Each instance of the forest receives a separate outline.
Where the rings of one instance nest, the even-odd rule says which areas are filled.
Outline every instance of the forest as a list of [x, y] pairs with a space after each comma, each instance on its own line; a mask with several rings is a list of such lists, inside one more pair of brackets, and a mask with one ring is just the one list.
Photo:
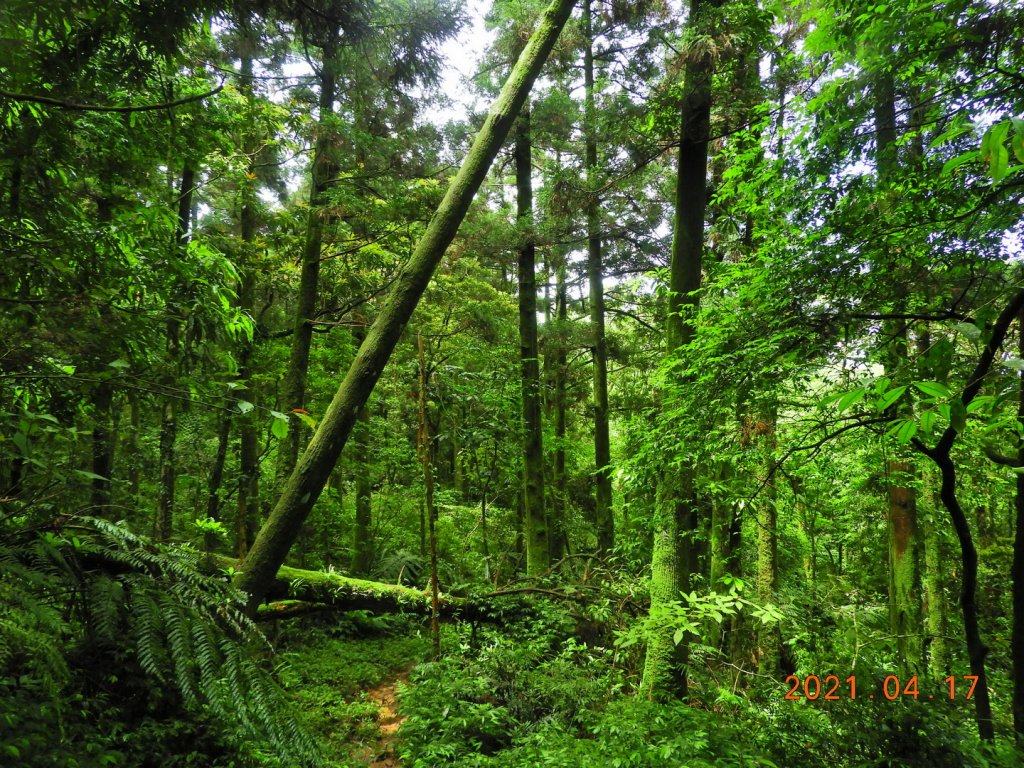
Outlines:
[[0, 6], [0, 764], [14, 768], [596, 767], [1024, 766], [1024, 4], [1022, 0], [5, 0]]

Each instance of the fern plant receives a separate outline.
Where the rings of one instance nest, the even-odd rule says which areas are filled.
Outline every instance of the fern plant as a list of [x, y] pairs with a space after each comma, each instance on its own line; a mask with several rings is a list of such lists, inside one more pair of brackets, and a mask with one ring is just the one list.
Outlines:
[[186, 710], [216, 722], [219, 729], [237, 743], [263, 742], [287, 764], [314, 765], [319, 763], [317, 744], [292, 718], [286, 697], [260, 662], [271, 650], [261, 632], [243, 612], [244, 601], [225, 579], [202, 574], [199, 553], [155, 544], [117, 524], [91, 517], [53, 521], [45, 528], [8, 525], [0, 530], [0, 680], [37, 680], [59, 724], [64, 711], [63, 691], [77, 660], [101, 658], [143, 672], [154, 700], [176, 695]]

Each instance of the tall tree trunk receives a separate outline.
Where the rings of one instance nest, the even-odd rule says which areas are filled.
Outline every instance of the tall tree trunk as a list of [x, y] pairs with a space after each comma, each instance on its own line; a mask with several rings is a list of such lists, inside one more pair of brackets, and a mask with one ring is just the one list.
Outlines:
[[[337, 42], [339, 27], [335, 21], [326, 38], [331, 42], [323, 46], [323, 60], [321, 68], [318, 126], [312, 161], [309, 206], [302, 257], [299, 288], [296, 300], [289, 362], [284, 385], [284, 400], [287, 409], [305, 409], [306, 387], [318, 294], [322, 239], [325, 215], [322, 206], [327, 185], [337, 171], [333, 158], [330, 119], [333, 114], [338, 82]], [[293, 419], [278, 465], [278, 478], [285, 479], [292, 473], [299, 453], [302, 433]]]
[[552, 497], [550, 518], [551, 522], [552, 558], [555, 563], [568, 552], [568, 532], [566, 522], [566, 486], [568, 482], [566, 456], [567, 418], [567, 356], [565, 334], [568, 321], [566, 271], [566, 257], [562, 252], [557, 268], [556, 301], [556, 315], [558, 323], [557, 346], [554, 369], [555, 448]]
[[[206, 515], [208, 519], [219, 520], [221, 503], [220, 496], [220, 489], [222, 484], [228, 449], [230, 434], [231, 417], [229, 413], [225, 413], [219, 419], [217, 431], [217, 447], [213, 463], [211, 468], [207, 486], [207, 496]], [[233, 401], [228, 400], [229, 405]]]
[[[252, 338], [242, 340], [238, 353], [238, 379], [245, 387], [246, 399], [254, 405], [249, 411], [236, 416], [239, 435], [239, 470], [235, 516], [235, 534], [234, 549], [238, 558], [246, 556], [256, 530], [259, 513], [259, 484], [260, 480], [258, 419], [256, 406], [261, 398], [254, 380], [253, 358], [260, 331], [255, 326]], [[243, 256], [239, 287], [238, 306], [256, 321], [255, 302], [257, 271], [256, 260], [257, 204], [255, 184], [255, 159], [258, 152], [258, 138], [251, 134], [246, 137], [246, 151], [251, 159], [248, 173], [242, 183], [239, 217], [240, 238]], [[253, 100], [253, 59], [247, 50], [241, 61], [241, 89], [248, 99]], [[297, 432], [300, 428], [294, 421], [290, 426], [289, 432]]]
[[[173, 524], [176, 470], [175, 445], [176, 441], [178, 404], [175, 396], [168, 396], [163, 401], [159, 442], [160, 468], [159, 488], [153, 537], [158, 541], [168, 541], [173, 533]], [[173, 247], [183, 258], [187, 242], [195, 181], [195, 170], [187, 164], [182, 173], [178, 197], [178, 213], [176, 234]], [[165, 378], [166, 384], [171, 387], [176, 385], [178, 368], [181, 362], [181, 322], [176, 309], [170, 309], [166, 323], [167, 345], [167, 364], [170, 370]]]
[[[920, 539], [918, 531], [914, 483], [915, 467], [905, 454], [887, 459], [887, 524], [889, 605], [890, 631], [896, 637], [899, 660], [903, 674], [908, 675], [919, 671], [922, 659], [920, 596]], [[895, 89], [891, 74], [878, 74], [874, 81], [873, 105], [876, 136], [876, 163], [882, 188], [886, 188], [897, 169], [896, 141], [897, 135]], [[898, 377], [908, 364], [907, 326], [905, 321], [895, 320], [884, 323], [883, 334], [890, 342], [886, 363], [887, 373], [892, 377]], [[907, 416], [913, 415], [908, 404], [903, 410]]]
[[[1013, 674], [1013, 685], [1012, 706], [1014, 730], [1018, 740], [1024, 740], [1024, 475], [1019, 470], [1016, 475], [1016, 490], [1014, 500], [1015, 521], [1011, 581], [1013, 612], [1011, 638], [1011, 658]], [[1018, 421], [1024, 425], [1024, 373], [1022, 373], [1019, 385], [1018, 406]], [[1024, 356], [1024, 312], [1018, 316], [1018, 356]], [[1024, 467], [1024, 439], [1018, 443], [1017, 464]]]
[[533, 228], [532, 157], [530, 133], [530, 111], [528, 102], [522, 110], [517, 127], [515, 142], [515, 163], [517, 194], [517, 220], [522, 240], [519, 250], [519, 317], [522, 409], [523, 417], [523, 471], [524, 531], [528, 575], [537, 575], [548, 569], [550, 560], [545, 502], [543, 441], [537, 319], [535, 246]]
[[584, 0], [583, 16], [586, 45], [584, 56], [585, 102], [584, 109], [585, 158], [588, 188], [586, 209], [588, 254], [587, 262], [592, 340], [595, 468], [595, 520], [597, 531], [597, 552], [602, 553], [609, 551], [614, 545], [614, 523], [613, 516], [607, 369], [608, 357], [605, 322], [602, 243], [597, 175], [598, 169], [596, 130], [595, 89], [593, 43], [593, 14], [590, 0]]
[[[778, 560], [777, 491], [774, 474], [774, 468], [776, 445], [777, 407], [773, 401], [759, 409], [752, 428], [761, 456], [760, 463], [766, 475], [757, 506], [757, 596], [762, 605], [775, 603], [778, 587]], [[777, 676], [781, 669], [781, 632], [777, 623], [771, 623], [759, 627], [757, 655], [759, 674]]]
[[574, 0], [555, 0], [547, 9], [484, 122], [469, 153], [384, 304], [318, 428], [242, 566], [237, 584], [250, 594], [250, 608], [254, 610], [282, 564], [301, 526], [318, 498], [361, 410], [373, 389], [401, 333], [438, 264], [453, 239], [475, 195], [502, 145], [574, 6]]
[[936, 680], [944, 679], [950, 672], [950, 662], [949, 645], [947, 640], [948, 626], [946, 603], [943, 585], [943, 573], [945, 569], [941, 553], [937, 514], [941, 501], [933, 489], [932, 503], [927, 513], [919, 517], [924, 549], [924, 564], [923, 592], [925, 597], [928, 662], [929, 674]]
[[[681, 134], [676, 182], [675, 218], [666, 327], [667, 355], [675, 356], [690, 343], [694, 332], [690, 320], [699, 307], [707, 194], [708, 145], [710, 128], [712, 59], [709, 52], [688, 57], [684, 77], [684, 99], [681, 111]], [[674, 640], [674, 628], [665, 621], [665, 614], [681, 593], [690, 593], [694, 568], [694, 537], [700, 526], [700, 513], [695, 491], [692, 458], [684, 457], [679, 470], [664, 473], [659, 485], [652, 556], [651, 597], [650, 613], [652, 621], [640, 693], [649, 699], [674, 694], [685, 695], [687, 691], [686, 662], [687, 638], [677, 645]], [[689, 24], [698, 33], [713, 29], [713, 16], [721, 4], [720, 0], [691, 0]], [[673, 410], [673, 396], [670, 390], [662, 395], [666, 410]]]
[[356, 468], [355, 475], [355, 523], [353, 535], [353, 548], [352, 573], [357, 576], [367, 576], [371, 572], [374, 558], [374, 548], [372, 518], [372, 488], [368, 466], [370, 455], [370, 415], [368, 407], [363, 406], [353, 435], [355, 442], [353, 460]]
[[417, 353], [419, 368], [418, 414], [418, 445], [423, 473], [425, 502], [429, 536], [430, 563], [431, 623], [431, 635], [434, 660], [439, 659], [441, 651], [440, 640], [440, 625], [438, 563], [436, 532], [436, 509], [434, 501], [434, 490], [431, 439], [426, 409], [428, 377], [422, 336], [417, 333]]
[[92, 400], [94, 421], [92, 439], [92, 472], [95, 476], [92, 481], [90, 504], [97, 509], [95, 514], [103, 514], [111, 502], [111, 492], [114, 456], [114, 440], [111, 428], [113, 395], [113, 391], [108, 381], [102, 381], [93, 394]]

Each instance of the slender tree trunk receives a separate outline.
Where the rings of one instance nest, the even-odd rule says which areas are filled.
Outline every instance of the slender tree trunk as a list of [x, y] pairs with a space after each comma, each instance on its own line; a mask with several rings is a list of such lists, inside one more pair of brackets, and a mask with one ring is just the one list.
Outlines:
[[[688, 345], [693, 335], [693, 327], [689, 321], [698, 308], [701, 279], [707, 194], [708, 147], [710, 126], [712, 57], [706, 53], [688, 57], [684, 77], [685, 94], [681, 112], [681, 134], [676, 182], [675, 219], [666, 328], [667, 355], [674, 356]], [[681, 593], [690, 593], [694, 568], [694, 537], [700, 526], [699, 507], [695, 491], [692, 458], [684, 456], [680, 470], [665, 473], [659, 485], [652, 556], [651, 597], [651, 626], [640, 693], [646, 698], [659, 698], [673, 693], [685, 696], [687, 691], [686, 660], [687, 638], [677, 645], [674, 639], [675, 630], [665, 619], [665, 614]], [[689, 25], [698, 32], [711, 29], [715, 12], [721, 4], [718, 0], [691, 0]], [[673, 395], [670, 390], [663, 395], [665, 409], [674, 408]]]
[[108, 381], [104, 381], [97, 388], [92, 397], [94, 423], [92, 438], [92, 473], [98, 477], [93, 477], [90, 504], [96, 508], [98, 514], [103, 514], [111, 502], [111, 492], [114, 457], [114, 441], [111, 428], [112, 415], [113, 391]]
[[545, 502], [543, 441], [537, 320], [535, 247], [533, 229], [532, 157], [530, 134], [530, 112], [528, 102], [522, 109], [515, 137], [515, 161], [517, 192], [517, 220], [522, 240], [519, 250], [519, 317], [522, 409], [523, 415], [523, 458], [524, 531], [528, 575], [536, 575], [548, 569], [550, 560]]
[[[239, 470], [235, 516], [235, 553], [240, 559], [246, 556], [256, 530], [260, 504], [259, 493], [260, 474], [259, 461], [259, 439], [257, 407], [261, 395], [254, 379], [253, 359], [259, 327], [253, 329], [253, 338], [242, 340], [238, 354], [238, 381], [246, 386], [246, 399], [254, 405], [250, 411], [236, 415], [239, 438]], [[239, 218], [241, 246], [244, 256], [239, 285], [238, 306], [255, 320], [256, 266], [255, 245], [257, 226], [257, 205], [255, 185], [255, 158], [258, 147], [258, 139], [251, 135], [246, 137], [247, 152], [252, 159], [247, 176], [243, 182]], [[249, 100], [253, 99], [253, 58], [246, 54], [241, 61], [241, 88]], [[296, 432], [301, 428], [293, 421], [289, 426], [289, 432]]]
[[941, 555], [937, 516], [937, 511], [942, 502], [936, 493], [927, 513], [919, 517], [924, 548], [924, 559], [925, 563], [923, 584], [926, 608], [927, 632], [928, 668], [931, 676], [937, 680], [943, 679], [950, 674], [950, 656], [947, 638], [948, 626], [946, 603], [943, 585], [944, 562]]
[[[775, 603], [777, 598], [778, 578], [777, 489], [773, 472], [774, 468], [776, 445], [777, 406], [772, 401], [759, 411], [753, 429], [761, 454], [761, 465], [766, 476], [758, 501], [757, 526], [757, 577], [756, 582], [758, 598], [762, 605]], [[757, 656], [759, 672], [765, 675], [777, 676], [781, 670], [781, 633], [778, 624], [772, 623], [759, 627]]]
[[[1011, 581], [1013, 612], [1011, 638], [1011, 658], [1013, 674], [1013, 685], [1012, 706], [1014, 731], [1018, 740], [1024, 740], [1024, 475], [1019, 470], [1016, 475], [1016, 490], [1014, 500], [1015, 521]], [[1024, 373], [1022, 373], [1019, 385], [1018, 406], [1018, 421], [1024, 425]], [[1018, 316], [1018, 356], [1024, 356], [1024, 312]], [[1024, 439], [1018, 443], [1017, 461], [1019, 466], [1024, 466]]]
[[574, 0], [556, 0], [547, 9], [487, 117], [467, 157], [429, 224], [400, 278], [395, 283], [332, 402], [243, 564], [237, 584], [250, 594], [250, 609], [254, 611], [286, 556], [301, 526], [318, 498], [361, 410], [373, 389], [401, 333], [433, 273], [455, 235], [475, 195], [502, 145], [574, 6]]
[[[175, 445], [177, 432], [177, 421], [178, 403], [174, 396], [165, 398], [162, 408], [161, 427], [159, 443], [160, 463], [160, 476], [154, 532], [154, 538], [158, 541], [168, 541], [172, 535], [173, 529], [176, 471]], [[187, 242], [195, 181], [195, 170], [186, 165], [182, 173], [178, 197], [178, 223], [173, 247], [184, 255]], [[181, 356], [181, 321], [171, 309], [166, 323], [167, 343], [167, 359], [170, 370], [166, 378], [167, 385], [174, 387], [177, 382], [177, 372]]]
[[[330, 44], [324, 46], [320, 83], [319, 114], [317, 134], [312, 161], [309, 207], [301, 265], [300, 280], [296, 301], [289, 363], [284, 385], [284, 401], [288, 409], [305, 409], [306, 387], [318, 295], [322, 240], [325, 214], [323, 210], [324, 194], [330, 180], [337, 173], [331, 147], [330, 118], [333, 114], [338, 79], [336, 41], [340, 29], [333, 21], [334, 26], [328, 34]], [[302, 431], [293, 423], [283, 447], [278, 466], [278, 478], [285, 479], [292, 473], [299, 453]]]
[[441, 656], [438, 563], [436, 532], [436, 508], [434, 502], [434, 492], [433, 471], [431, 455], [431, 439], [426, 409], [428, 380], [422, 335], [417, 334], [417, 351], [419, 367], [418, 417], [418, 445], [422, 467], [424, 483], [424, 496], [428, 526], [430, 555], [431, 631], [433, 657], [436, 661]]
[[130, 504], [137, 508], [140, 504], [140, 495], [142, 468], [140, 445], [140, 440], [142, 429], [142, 409], [140, 405], [138, 392], [134, 389], [128, 391], [129, 414], [130, 426], [128, 445], [128, 477]]
[[963, 571], [960, 599], [963, 613], [966, 643], [971, 674], [978, 678], [975, 690], [976, 716], [980, 738], [990, 741], [994, 739], [994, 727], [985, 664], [988, 649], [981, 639], [977, 600], [978, 556], [971, 534], [968, 519], [956, 496], [956, 473], [955, 466], [948, 453], [933, 453], [932, 457], [940, 469], [942, 479], [940, 497], [951, 517], [960, 546]]
[[[920, 540], [917, 523], [914, 464], [905, 456], [896, 456], [887, 461], [887, 493], [889, 612], [891, 633], [895, 636], [903, 675], [909, 675], [919, 671], [922, 658], [920, 597]], [[876, 164], [883, 189], [897, 170], [896, 140], [897, 136], [895, 89], [891, 75], [882, 74], [875, 77], [873, 99], [876, 140]], [[886, 364], [887, 373], [892, 377], [898, 377], [908, 364], [907, 327], [905, 321], [886, 321], [882, 332], [890, 342]], [[907, 416], [913, 415], [908, 404], [903, 410]]]
[[357, 576], [367, 576], [371, 572], [374, 556], [374, 548], [372, 518], [372, 488], [368, 467], [370, 455], [370, 410], [365, 406], [360, 413], [359, 419], [353, 436], [355, 441], [353, 461], [356, 468], [355, 477], [355, 521], [353, 541], [352, 573]]
[[595, 467], [595, 519], [597, 531], [597, 549], [599, 553], [608, 552], [614, 545], [614, 531], [607, 372], [608, 356], [605, 328], [602, 240], [597, 180], [598, 166], [597, 152], [593, 40], [593, 14], [590, 0], [584, 0], [583, 16], [586, 44], [584, 59], [585, 99], [584, 134], [588, 189], [586, 214], [588, 251], [587, 268], [589, 287], [591, 330], [592, 334]]
[[222, 484], [228, 449], [230, 434], [231, 417], [226, 412], [219, 420], [217, 432], [217, 448], [207, 484], [207, 494], [206, 517], [218, 521], [220, 517], [220, 489]]
[[554, 562], [560, 560], [568, 550], [568, 534], [566, 522], [566, 486], [568, 481], [566, 455], [567, 419], [567, 354], [564, 336], [568, 322], [566, 271], [566, 258], [562, 253], [557, 267], [556, 312], [559, 328], [554, 377], [555, 440], [554, 477], [550, 520], [551, 518], [552, 557]]

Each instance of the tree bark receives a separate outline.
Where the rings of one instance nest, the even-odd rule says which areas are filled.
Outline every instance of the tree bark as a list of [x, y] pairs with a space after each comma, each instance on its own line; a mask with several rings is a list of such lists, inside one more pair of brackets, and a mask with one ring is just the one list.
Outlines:
[[524, 534], [526, 546], [527, 575], [538, 575], [550, 566], [547, 522], [545, 504], [543, 436], [537, 321], [536, 252], [533, 228], [532, 152], [530, 134], [530, 111], [528, 102], [523, 108], [517, 126], [514, 151], [517, 193], [517, 223], [520, 230], [518, 303], [520, 342], [521, 386], [523, 437], [523, 461]]
[[[284, 401], [287, 409], [305, 409], [306, 387], [318, 295], [322, 240], [325, 214], [322, 208], [325, 191], [330, 180], [337, 172], [333, 158], [330, 119], [333, 115], [338, 83], [336, 43], [340, 30], [336, 22], [329, 22], [334, 25], [327, 34], [328, 43], [324, 44], [321, 70], [318, 126], [312, 161], [309, 206], [301, 264], [300, 281], [296, 301], [288, 369], [284, 384]], [[294, 417], [279, 460], [278, 477], [284, 479], [292, 473], [299, 453], [302, 433]]]
[[[887, 547], [890, 632], [895, 636], [902, 674], [906, 676], [919, 672], [922, 659], [920, 595], [920, 539], [917, 522], [916, 493], [913, 484], [915, 473], [914, 464], [903, 455], [887, 459]], [[896, 139], [897, 135], [895, 88], [891, 74], [878, 74], [873, 81], [873, 103], [876, 139], [876, 164], [882, 189], [886, 189], [897, 169]], [[909, 359], [907, 341], [907, 325], [905, 321], [893, 320], [883, 324], [883, 337], [889, 340], [886, 363], [886, 373], [895, 378], [906, 368]], [[908, 404], [901, 409], [901, 414], [911, 417], [913, 409]]]
[[426, 408], [428, 377], [422, 335], [417, 334], [417, 354], [419, 370], [417, 447], [420, 455], [424, 484], [424, 496], [428, 527], [430, 562], [431, 630], [433, 657], [436, 660], [440, 658], [441, 651], [440, 638], [440, 610], [436, 526], [437, 512], [434, 500], [434, 489], [432, 451], [432, 445]]
[[614, 546], [614, 534], [607, 370], [608, 358], [605, 324], [602, 243], [597, 175], [598, 171], [596, 125], [593, 42], [593, 14], [590, 0], [584, 0], [583, 16], [586, 44], [584, 59], [585, 103], [584, 107], [585, 159], [588, 187], [586, 211], [588, 254], [587, 263], [592, 341], [595, 468], [595, 517], [598, 553], [605, 553]]
[[[159, 487], [153, 537], [158, 541], [168, 541], [173, 533], [173, 524], [176, 472], [175, 444], [176, 440], [178, 403], [174, 397], [166, 397], [162, 406], [161, 427], [159, 442], [160, 468]], [[186, 164], [183, 170], [179, 189], [177, 226], [173, 248], [183, 256], [187, 243], [195, 180], [195, 170]], [[168, 318], [166, 322], [167, 346], [167, 364], [170, 369], [164, 382], [173, 387], [177, 380], [177, 369], [180, 364], [181, 350], [181, 322], [176, 308], [168, 308]]]
[[92, 473], [98, 477], [93, 477], [90, 502], [97, 510], [97, 514], [103, 514], [111, 502], [111, 492], [114, 457], [114, 441], [111, 428], [112, 416], [113, 391], [108, 381], [103, 381], [97, 387], [92, 398], [94, 424], [92, 438]]
[[[259, 437], [256, 407], [260, 399], [259, 392], [254, 382], [253, 358], [259, 329], [254, 327], [253, 338], [242, 340], [238, 354], [238, 381], [246, 386], [247, 400], [254, 406], [248, 412], [237, 414], [239, 438], [239, 470], [235, 517], [235, 552], [238, 557], [245, 557], [256, 531], [259, 508]], [[240, 237], [243, 256], [239, 288], [238, 306], [255, 320], [256, 267], [255, 244], [257, 225], [257, 204], [255, 186], [255, 158], [258, 151], [258, 138], [250, 134], [246, 139], [246, 150], [251, 159], [249, 172], [243, 182], [239, 215]], [[249, 100], [253, 99], [253, 60], [249, 54], [242, 57], [240, 88]], [[298, 431], [298, 424], [290, 423], [290, 431]]]
[[[775, 463], [777, 408], [773, 402], [758, 411], [753, 429], [761, 455], [760, 465], [767, 474], [758, 502], [757, 525], [757, 577], [756, 582], [758, 598], [762, 605], [775, 603], [778, 585], [777, 491], [773, 471]], [[781, 633], [777, 622], [759, 626], [757, 656], [759, 674], [778, 676], [781, 670]]]
[[250, 594], [250, 606], [255, 607], [283, 562], [304, 520], [308, 516], [345, 444], [360, 411], [372, 391], [402, 331], [438, 264], [456, 233], [474, 197], [502, 145], [573, 8], [575, 0], [557, 0], [547, 9], [488, 115], [468, 155], [417, 246], [401, 277], [397, 280], [319, 426], [243, 564], [237, 584]]
[[[1015, 519], [1013, 553], [1011, 572], [1012, 606], [1011, 657], [1013, 676], [1012, 710], [1014, 731], [1018, 740], [1024, 740], [1024, 474], [1018, 472], [1015, 479], [1016, 483], [1014, 502]], [[1018, 421], [1024, 425], [1024, 372], [1020, 377], [1018, 400]], [[1024, 312], [1018, 316], [1018, 355], [1024, 355]], [[1024, 439], [1018, 443], [1017, 459], [1019, 466], [1024, 466]]]
[[372, 487], [368, 470], [370, 438], [370, 415], [368, 407], [364, 406], [360, 414], [354, 434], [355, 446], [353, 459], [355, 467], [355, 523], [353, 535], [353, 547], [352, 572], [358, 576], [367, 576], [373, 567], [374, 549], [372, 518]]
[[[689, 344], [694, 332], [690, 320], [699, 307], [698, 292], [701, 282], [707, 191], [708, 146], [710, 129], [712, 59], [709, 52], [688, 57], [684, 75], [684, 100], [681, 111], [681, 133], [676, 181], [675, 210], [666, 329], [667, 355], [673, 357]], [[659, 487], [652, 556], [651, 601], [651, 627], [640, 694], [649, 699], [672, 694], [687, 695], [686, 638], [677, 646], [674, 641], [674, 628], [664, 621], [664, 611], [677, 600], [680, 592], [689, 593], [695, 568], [694, 539], [700, 527], [700, 511], [694, 487], [694, 471], [691, 458], [683, 457], [681, 469], [663, 474]], [[698, 32], [711, 29], [714, 14], [722, 0], [690, 0], [690, 23]], [[664, 408], [673, 409], [672, 392], [663, 394]]]

